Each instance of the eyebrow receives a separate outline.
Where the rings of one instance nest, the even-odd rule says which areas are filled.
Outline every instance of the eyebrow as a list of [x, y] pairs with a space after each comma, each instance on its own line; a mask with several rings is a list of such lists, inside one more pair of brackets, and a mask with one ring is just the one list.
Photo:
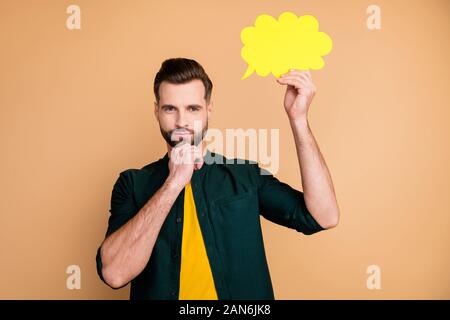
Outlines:
[[[190, 104], [186, 107], [200, 108], [199, 109], [203, 108], [203, 106], [196, 104]], [[161, 106], [161, 108], [165, 108], [170, 107], [177, 108], [176, 106], [169, 104], [165, 104]]]

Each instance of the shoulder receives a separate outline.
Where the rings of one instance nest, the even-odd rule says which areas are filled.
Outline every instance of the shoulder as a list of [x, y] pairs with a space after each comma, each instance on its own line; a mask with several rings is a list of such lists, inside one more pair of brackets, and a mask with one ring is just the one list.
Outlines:
[[155, 174], [161, 174], [159, 169], [161, 162], [161, 158], [140, 168], [129, 168], [124, 170], [119, 173], [116, 181], [116, 185], [122, 185], [126, 187], [131, 189], [136, 185], [140, 185], [148, 183], [152, 178]]
[[216, 172], [222, 172], [224, 171], [240, 180], [245, 180], [257, 183], [260, 175], [261, 169], [258, 162], [252, 160], [241, 158], [230, 158], [218, 153], [211, 152], [210, 157], [205, 158], [205, 163], [211, 167], [211, 171]]

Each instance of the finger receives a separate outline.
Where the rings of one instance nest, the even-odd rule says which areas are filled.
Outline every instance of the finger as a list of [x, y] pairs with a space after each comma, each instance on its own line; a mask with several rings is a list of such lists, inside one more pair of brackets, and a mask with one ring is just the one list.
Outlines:
[[195, 160], [196, 156], [196, 150], [195, 146], [190, 145], [185, 152], [186, 152], [186, 155], [188, 162], [189, 160], [189, 164], [193, 164]]
[[172, 148], [170, 153], [170, 157], [173, 161], [176, 157], [178, 157], [180, 149], [181, 148], [174, 147], [175, 148]]
[[189, 144], [189, 142], [187, 138], [185, 139], [182, 138], [184, 137], [179, 137], [179, 142], [176, 142], [178, 143], [174, 146], [176, 147], [180, 147], [184, 145]]
[[299, 75], [301, 74], [305, 72], [305, 71], [297, 69], [289, 69], [291, 70], [283, 75], [286, 76]]
[[203, 150], [202, 146], [193, 146], [194, 154], [194, 167], [196, 170], [200, 169], [203, 164], [204, 161], [203, 156]]
[[312, 80], [312, 76], [310, 70], [306, 70], [306, 74], [310, 80]]
[[308, 83], [312, 82], [307, 73], [303, 72], [298, 75], [298, 76], [303, 79]]
[[285, 73], [280, 75], [280, 78], [284, 77], [293, 76], [291, 75], [296, 75], [300, 74], [301, 71], [297, 69], [289, 69], [289, 71]]
[[171, 162], [177, 165], [181, 164], [181, 155], [177, 150], [173, 150], [172, 154], [171, 155]]
[[182, 142], [173, 148], [178, 152], [178, 153], [183, 154], [189, 149], [191, 145], [186, 141], [184, 141]]
[[287, 74], [290, 75], [296, 75], [300, 74], [301, 71], [297, 69], [290, 69], [289, 73]]
[[195, 165], [194, 169], [197, 170], [201, 169], [201, 167], [202, 167], [204, 162], [202, 161], [200, 162], [195, 164]]
[[203, 149], [202, 145], [197, 145], [196, 147], [195, 145], [195, 149], [197, 153], [197, 155], [198, 157], [203, 158]]
[[[299, 76], [289, 76], [279, 80], [292, 80], [301, 83], [301, 87], [307, 89], [314, 90], [314, 86], [311, 81], [308, 80], [310, 79], [305, 79]], [[283, 81], [279, 81], [279, 83], [283, 83]]]
[[279, 82], [281, 84], [287, 84], [293, 86], [298, 89], [304, 88], [308, 87], [307, 86], [303, 81], [296, 77], [290, 77], [292, 78], [287, 78], [279, 79], [278, 83]]
[[295, 75], [298, 75], [302, 77], [303, 78], [307, 79], [312, 80], [312, 78], [309, 70], [305, 70], [291, 69], [289, 72], [281, 76], [284, 77]]
[[194, 168], [197, 170], [201, 168], [204, 162], [204, 160], [202, 156], [198, 151], [195, 157], [194, 164]]
[[183, 144], [183, 145], [176, 147], [175, 146], [172, 150], [174, 155], [174, 163], [176, 164], [180, 164], [184, 163], [185, 159], [185, 154], [186, 156], [187, 151], [190, 147], [190, 145], [188, 144]]
[[285, 78], [293, 77], [298, 77], [305, 80], [307, 82], [311, 82], [311, 80], [306, 72], [307, 71], [297, 71], [295, 70], [284, 76], [282, 77]]
[[304, 85], [309, 85], [309, 80], [302, 77], [298, 75], [294, 75], [296, 76], [290, 76], [284, 77], [281, 79], [279, 80], [290, 80], [301, 81], [299, 82], [306, 84]]
[[182, 156], [181, 150], [173, 148], [172, 151], [171, 157], [171, 161], [175, 164], [181, 164]]
[[196, 151], [196, 157], [195, 162], [198, 163], [202, 163], [204, 161], [203, 156], [203, 150], [201, 148], [197, 148]]
[[190, 145], [185, 152], [186, 153], [186, 157], [185, 158], [186, 164], [193, 164], [198, 163], [203, 160], [202, 157], [201, 150], [196, 146], [194, 146]]
[[184, 152], [181, 156], [181, 164], [185, 165], [190, 164], [192, 164], [193, 163], [191, 152], [190, 152], [186, 150], [186, 152]]

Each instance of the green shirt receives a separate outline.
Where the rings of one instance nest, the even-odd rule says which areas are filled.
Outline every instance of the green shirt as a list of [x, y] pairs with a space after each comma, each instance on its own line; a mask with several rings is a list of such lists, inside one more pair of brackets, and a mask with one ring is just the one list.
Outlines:
[[[280, 181], [268, 172], [258, 166], [258, 163], [247, 160], [230, 159], [207, 150], [204, 164], [200, 170], [194, 171], [191, 181], [199, 222], [219, 299], [274, 299], [274, 294], [265, 253], [260, 220], [260, 215], [273, 222], [296, 230], [307, 235], [324, 230], [309, 213], [304, 200], [303, 193]], [[130, 299], [154, 299], [177, 300], [179, 293], [184, 194], [184, 189], [178, 196], [161, 228], [148, 263], [142, 272], [131, 281]], [[139, 169], [129, 169], [121, 172], [112, 190], [111, 207], [106, 236], [117, 230], [135, 215], [162, 185], [169, 174], [168, 163], [169, 159], [167, 152], [164, 157]], [[97, 252], [97, 272], [104, 282], [101, 271], [102, 265], [99, 248]]]

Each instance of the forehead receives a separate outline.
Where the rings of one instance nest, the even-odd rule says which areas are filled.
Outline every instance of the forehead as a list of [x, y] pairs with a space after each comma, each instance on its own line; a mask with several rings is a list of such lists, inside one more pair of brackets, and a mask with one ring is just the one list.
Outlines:
[[197, 79], [195, 79], [189, 82], [181, 84], [175, 84], [164, 81], [161, 84], [159, 88], [160, 103], [163, 104], [181, 105], [186, 104], [205, 104], [204, 94], [205, 96], [205, 88], [202, 81]]

